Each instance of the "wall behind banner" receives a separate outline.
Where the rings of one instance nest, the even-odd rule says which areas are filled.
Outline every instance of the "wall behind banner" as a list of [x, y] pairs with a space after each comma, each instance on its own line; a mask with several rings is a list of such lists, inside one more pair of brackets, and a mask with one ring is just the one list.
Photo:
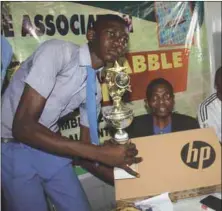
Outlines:
[[[198, 104], [210, 93], [210, 82], [209, 59], [203, 10], [203, 2], [123, 2], [114, 5], [109, 2], [84, 2], [80, 3], [68, 2], [11, 2], [7, 4], [8, 15], [2, 26], [2, 34], [8, 39], [14, 50], [14, 58], [8, 76], [9, 79], [18, 68], [20, 63], [26, 59], [37, 48], [40, 43], [50, 39], [60, 39], [76, 43], [81, 45], [86, 42], [85, 34], [89, 25], [96, 19], [97, 15], [110, 13], [119, 15], [125, 18], [129, 25], [131, 31], [130, 36], [129, 52], [126, 57], [127, 59], [123, 64], [128, 68], [127, 70], [131, 77], [132, 91], [128, 105], [134, 110], [136, 116], [147, 112], [144, 106], [145, 90], [149, 81], [157, 77], [163, 77], [169, 80], [173, 85], [176, 92], [176, 103], [175, 110], [181, 113], [188, 114], [195, 117]], [[74, 139], [79, 138], [79, 119], [78, 115], [67, 121], [61, 126], [61, 130], [64, 135]], [[100, 121], [100, 136], [102, 142], [110, 137], [102, 118]], [[102, 88], [104, 110], [109, 103], [109, 98], [106, 87], [103, 83]], [[80, 168], [77, 173], [82, 174], [83, 172]]]

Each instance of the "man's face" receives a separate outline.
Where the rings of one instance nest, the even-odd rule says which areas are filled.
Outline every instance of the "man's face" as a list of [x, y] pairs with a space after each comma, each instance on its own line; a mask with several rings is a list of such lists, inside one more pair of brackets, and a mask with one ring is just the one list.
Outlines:
[[97, 47], [96, 52], [97, 56], [105, 62], [113, 62], [115, 61], [126, 53], [128, 44], [129, 37], [129, 33], [127, 28], [124, 24], [117, 22], [113, 21], [109, 21], [111, 22], [102, 23], [98, 30], [96, 32], [96, 45]]
[[153, 114], [156, 116], [164, 118], [164, 117], [168, 117], [172, 113], [174, 105], [174, 96], [170, 91], [166, 85], [160, 84], [158, 85], [156, 85], [153, 90], [151, 99], [148, 100], [148, 104], [151, 109]]

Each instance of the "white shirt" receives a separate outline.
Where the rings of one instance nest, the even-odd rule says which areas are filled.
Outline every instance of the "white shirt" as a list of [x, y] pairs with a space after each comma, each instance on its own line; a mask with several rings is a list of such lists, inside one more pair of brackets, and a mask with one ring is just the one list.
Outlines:
[[216, 133], [218, 137], [220, 142], [221, 142], [221, 104], [222, 106], [221, 100], [217, 97], [216, 93], [214, 93], [207, 98], [199, 105], [198, 114], [198, 120], [201, 128], [212, 127], [214, 128]]

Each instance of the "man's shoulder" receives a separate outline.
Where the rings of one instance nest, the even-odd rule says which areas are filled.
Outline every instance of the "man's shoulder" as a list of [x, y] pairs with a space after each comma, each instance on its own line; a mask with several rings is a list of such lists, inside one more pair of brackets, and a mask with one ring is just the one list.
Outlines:
[[206, 108], [210, 105], [214, 103], [217, 98], [217, 97], [216, 93], [214, 93], [212, 94], [203, 100], [203, 102], [199, 105], [199, 109], [202, 110]]
[[134, 117], [132, 124], [128, 127], [127, 126], [126, 130], [128, 133], [130, 138], [142, 137], [145, 136], [152, 135], [152, 115], [148, 114], [143, 114], [145, 115], [142, 115]]
[[60, 52], [64, 50], [74, 51], [79, 49], [80, 47], [80, 46], [76, 44], [69, 41], [62, 40], [56, 39], [52, 39], [50, 40], [45, 41], [39, 46], [38, 50], [41, 50], [47, 48], [58, 49]]
[[146, 125], [150, 125], [148, 124], [152, 123], [152, 119], [150, 114], [142, 114], [144, 115], [135, 116], [132, 123], [127, 129], [132, 130], [139, 130]]
[[42, 43], [42, 44], [55, 45], [69, 45], [78, 46], [78, 47], [80, 46], [76, 44], [69, 41], [57, 39], [49, 39], [51, 40], [47, 40]]
[[172, 118], [173, 123], [175, 131], [187, 130], [200, 128], [198, 121], [193, 117], [183, 114], [173, 113]]
[[203, 122], [207, 121], [212, 114], [213, 112], [213, 116], [217, 116], [218, 114], [218, 118], [220, 116], [219, 113], [221, 110], [221, 102], [217, 96], [216, 93], [214, 93], [209, 96], [199, 105], [198, 110], [198, 120], [202, 122]]
[[213, 93], [207, 97], [205, 98], [203, 102], [211, 100], [214, 98], [217, 98], [216, 92]]
[[71, 42], [57, 39], [50, 39], [52, 40], [48, 40], [40, 44], [33, 54], [30, 57], [33, 62], [34, 59], [34, 62], [36, 58], [42, 58], [43, 61], [45, 57], [52, 61], [53, 60], [57, 60], [57, 63], [62, 64], [69, 64], [78, 60], [79, 60], [79, 52], [80, 46]]
[[137, 123], [141, 123], [146, 122], [147, 124], [147, 121], [152, 120], [152, 115], [150, 114], [142, 114], [144, 115], [140, 115], [133, 118], [135, 119], [133, 121]]
[[192, 122], [197, 123], [197, 120], [195, 118], [188, 115], [177, 113], [173, 113], [173, 115], [172, 115], [174, 120], [184, 122]]

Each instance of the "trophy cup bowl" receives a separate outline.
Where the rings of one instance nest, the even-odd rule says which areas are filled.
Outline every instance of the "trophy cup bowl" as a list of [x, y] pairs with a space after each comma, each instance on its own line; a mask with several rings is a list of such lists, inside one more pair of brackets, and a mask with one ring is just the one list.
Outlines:
[[122, 129], [124, 129], [128, 127], [132, 122], [134, 117], [133, 110], [125, 106], [122, 106], [120, 110], [118, 110], [114, 108], [108, 109], [108, 110], [103, 112], [103, 116], [106, 123], [117, 130], [118, 131], [114, 134], [114, 138], [118, 143], [125, 144], [129, 139], [127, 132]]

